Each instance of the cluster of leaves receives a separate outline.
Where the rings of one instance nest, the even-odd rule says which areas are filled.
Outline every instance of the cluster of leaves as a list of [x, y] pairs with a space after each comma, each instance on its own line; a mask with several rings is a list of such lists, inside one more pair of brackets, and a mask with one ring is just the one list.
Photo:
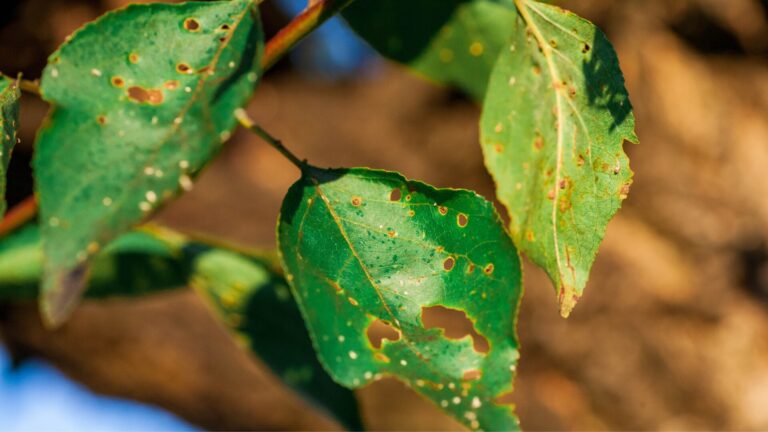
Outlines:
[[[519, 352], [514, 326], [522, 293], [520, 250], [549, 273], [566, 317], [582, 293], [607, 223], [626, 197], [632, 177], [622, 142], [636, 142], [632, 112], [615, 53], [601, 31], [588, 21], [557, 7], [531, 0], [391, 0], [319, 1], [295, 29], [304, 31], [339, 9], [352, 27], [380, 53], [437, 82], [458, 87], [484, 105], [480, 126], [482, 151], [510, 220], [508, 232], [492, 203], [468, 190], [438, 189], [391, 172], [363, 169], [320, 169], [294, 159], [303, 173], [285, 197], [278, 223], [278, 259], [193, 241], [158, 227], [130, 232], [161, 205], [192, 186], [195, 175], [215, 156], [237, 125], [238, 117], [268, 65], [256, 0], [134, 5], [106, 15], [77, 31], [50, 57], [40, 85], [40, 95], [52, 108], [36, 139], [34, 166], [40, 223], [19, 230], [0, 241], [0, 299], [39, 298], [44, 319], [54, 327], [64, 321], [83, 293], [89, 298], [143, 294], [190, 285], [205, 297], [225, 326], [292, 386], [354, 430], [361, 427], [351, 390], [386, 376], [396, 376], [471, 429], [518, 429], [519, 423], [505, 397], [510, 393]], [[5, 77], [0, 83], [2, 141], [1, 192], [18, 122], [19, 82]], [[437, 307], [463, 313], [476, 332], [457, 339], [426, 323], [425, 312]]]

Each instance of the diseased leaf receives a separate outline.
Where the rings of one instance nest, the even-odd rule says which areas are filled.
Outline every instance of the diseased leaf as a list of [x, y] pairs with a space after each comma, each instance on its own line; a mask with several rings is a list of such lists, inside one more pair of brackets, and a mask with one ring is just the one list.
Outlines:
[[536, 263], [546, 270], [556, 287], [563, 316], [567, 316], [582, 293], [607, 224], [627, 196], [632, 179], [628, 158], [623, 149], [624, 140], [636, 142], [633, 113], [615, 52], [601, 31], [588, 21], [554, 6], [526, 0], [516, 2], [521, 15], [514, 22], [514, 41], [500, 56], [492, 75], [481, 121], [481, 138], [486, 164], [497, 184], [497, 196], [510, 212], [510, 230], [517, 246]]
[[[122, 235], [93, 257], [91, 276], [85, 296], [89, 299], [141, 296], [190, 285], [200, 293], [235, 338], [241, 341], [287, 384], [316, 406], [322, 408], [350, 430], [361, 430], [362, 426], [354, 394], [334, 382], [319, 363], [300, 313], [277, 264], [265, 257], [250, 256], [196, 242], [190, 242], [181, 235], [168, 230], [155, 228], [151, 232], [137, 231]], [[43, 272], [43, 254], [38, 226], [30, 224], [0, 239], [0, 301], [34, 300], [38, 295], [40, 278]]]
[[34, 163], [46, 260], [41, 307], [47, 322], [56, 325], [64, 319], [76, 302], [88, 275], [87, 261], [100, 247], [144, 218], [179, 190], [191, 188], [191, 177], [216, 154], [236, 124], [232, 112], [244, 104], [251, 94], [258, 78], [263, 39], [257, 8], [252, 0], [133, 5], [106, 15], [76, 32], [50, 59], [42, 77], [41, 94], [53, 106], [48, 120], [39, 133]]
[[6, 208], [5, 192], [6, 190], [7, 172], [12, 150], [17, 141], [17, 129], [19, 125], [19, 101], [21, 96], [18, 82], [7, 77], [0, 75], [0, 218], [4, 215]]
[[284, 278], [272, 268], [275, 264], [229, 251], [212, 249], [199, 254], [195, 261], [191, 285], [206, 297], [216, 314], [233, 332], [241, 343], [260, 357], [287, 384], [305, 397], [309, 402], [333, 415], [349, 430], [363, 430], [354, 393], [333, 382], [318, 361], [301, 315]]
[[[519, 349], [514, 327], [521, 291], [521, 270], [517, 253], [491, 203], [467, 190], [437, 189], [390, 172], [361, 169], [322, 170], [306, 166], [302, 178], [290, 188], [283, 204], [278, 227], [279, 247], [288, 277], [322, 362], [337, 381], [351, 388], [361, 387], [387, 374], [397, 377], [472, 429], [518, 429], [518, 424], [511, 407], [496, 399], [510, 392]], [[434, 328], [426, 317], [438, 309], [467, 318], [473, 331], [461, 338], [447, 337], [444, 329]]]
[[384, 56], [409, 66], [419, 73], [438, 82], [457, 86], [477, 100], [483, 99], [492, 68], [499, 53], [508, 43], [516, 13], [511, 0], [357, 0], [342, 12], [353, 29]]

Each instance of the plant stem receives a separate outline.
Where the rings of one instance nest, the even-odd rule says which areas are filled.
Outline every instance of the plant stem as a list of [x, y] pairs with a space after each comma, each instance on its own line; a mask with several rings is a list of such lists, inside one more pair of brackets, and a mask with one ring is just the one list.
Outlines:
[[350, 4], [354, 0], [319, 0], [312, 4], [282, 29], [266, 44], [264, 54], [262, 58], [262, 66], [265, 71], [273, 66], [281, 57], [298, 43], [302, 39], [322, 24], [328, 19]]
[[37, 80], [33, 80], [19, 79], [19, 86], [22, 90], [39, 96], [40, 94], [39, 82]]
[[240, 108], [235, 111], [235, 116], [242, 126], [248, 129], [257, 135], [279, 152], [297, 167], [303, 171], [307, 164], [305, 160], [300, 159], [284, 146], [280, 140], [274, 137], [265, 130], [253, 122], [244, 109]]
[[[354, 0], [318, 0], [295, 18], [266, 43], [261, 65], [264, 72], [270, 68], [303, 38], [349, 4]], [[0, 223], [0, 237], [6, 235], [35, 217], [37, 213], [37, 201], [34, 196], [30, 196], [9, 211]], [[281, 143], [251, 121], [246, 114], [245, 118], [251, 124], [247, 127], [239, 117], [240, 122], [262, 138], [288, 158], [292, 163], [302, 169], [306, 164], [285, 148]], [[39, 86], [37, 81], [23, 80], [19, 81], [21, 89], [30, 93], [39, 94]]]
[[37, 201], [35, 196], [31, 195], [11, 209], [0, 222], [0, 237], [1, 237], [17, 229], [36, 216], [37, 212]]

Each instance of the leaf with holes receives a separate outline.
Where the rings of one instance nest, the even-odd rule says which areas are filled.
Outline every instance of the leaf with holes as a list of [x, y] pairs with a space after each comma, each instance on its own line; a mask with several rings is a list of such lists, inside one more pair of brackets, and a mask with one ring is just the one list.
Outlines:
[[[514, 327], [521, 291], [521, 270], [517, 252], [492, 204], [476, 194], [467, 190], [437, 189], [390, 172], [359, 169], [323, 170], [307, 166], [300, 180], [291, 187], [283, 203], [278, 228], [279, 247], [286, 272], [322, 362], [338, 382], [349, 387], [361, 387], [385, 375], [396, 376], [470, 428], [515, 429], [519, 428], [511, 406], [498, 399], [510, 392], [519, 349]], [[468, 319], [470, 332], [459, 338], [429, 324], [434, 309], [447, 309]]]
[[21, 96], [18, 81], [0, 75], [0, 218], [4, 215], [6, 208], [5, 196], [7, 171], [12, 151], [17, 139], [17, 131], [19, 119], [19, 101]]
[[42, 78], [41, 94], [53, 107], [38, 137], [34, 163], [46, 260], [41, 307], [47, 322], [54, 325], [60, 323], [75, 304], [87, 277], [87, 261], [101, 246], [147, 216], [181, 189], [190, 189], [192, 176], [216, 154], [236, 124], [232, 113], [250, 97], [259, 75], [263, 38], [257, 9], [253, 0], [133, 5], [105, 16], [79, 30], [51, 56]]
[[[246, 255], [196, 242], [190, 242], [182, 236], [169, 230], [155, 228], [151, 232], [137, 231], [122, 235], [93, 258], [91, 275], [85, 295], [87, 299], [142, 296], [190, 285], [200, 292], [233, 336], [240, 340], [286, 383], [317, 407], [324, 409], [351, 430], [362, 430], [361, 423], [354, 394], [334, 382], [318, 362], [298, 308], [277, 265], [266, 258]], [[30, 224], [0, 240], [0, 301], [31, 300], [37, 298], [43, 263], [43, 254], [38, 226]]]
[[517, 246], [537, 264], [545, 269], [556, 286], [563, 316], [568, 316], [582, 293], [607, 224], [627, 196], [632, 179], [628, 158], [623, 149], [624, 140], [636, 142], [633, 113], [615, 52], [601, 31], [588, 21], [554, 6], [523, 0], [517, 2], [520, 15], [515, 21], [515, 39], [500, 57], [492, 75], [481, 121], [481, 138], [486, 164], [497, 184], [497, 196], [510, 212], [510, 230]]
[[318, 361], [300, 313], [284, 278], [271, 262], [226, 250], [212, 249], [197, 253], [192, 274], [191, 285], [206, 298], [216, 314], [231, 330], [240, 342], [266, 362], [285, 383], [306, 397], [309, 402], [333, 415], [349, 430], [362, 430], [362, 425], [353, 393], [335, 383], [328, 375]]
[[515, 19], [515, 11], [510, 0], [417, 0], [406, 2], [399, 0], [358, 0], [342, 12], [344, 16], [354, 30], [384, 56], [409, 66], [419, 73], [438, 82], [458, 86], [477, 100], [483, 99], [492, 68], [501, 49], [508, 45], [512, 27], [508, 24]]

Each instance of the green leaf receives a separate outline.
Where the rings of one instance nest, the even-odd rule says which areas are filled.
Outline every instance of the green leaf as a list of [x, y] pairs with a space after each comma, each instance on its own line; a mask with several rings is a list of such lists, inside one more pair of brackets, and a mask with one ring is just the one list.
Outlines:
[[18, 81], [9, 78], [4, 76], [0, 76], [0, 218], [4, 215], [6, 208], [5, 196], [7, 171], [13, 147], [17, 141], [17, 129], [19, 125], [19, 101], [21, 96]]
[[[519, 349], [514, 327], [521, 291], [521, 272], [518, 254], [491, 203], [467, 190], [437, 189], [390, 172], [361, 169], [322, 170], [306, 166], [302, 178], [290, 188], [283, 204], [278, 227], [279, 246], [287, 277], [292, 286], [322, 363], [339, 383], [354, 388], [363, 386], [387, 374], [397, 377], [472, 429], [518, 429], [518, 424], [511, 407], [496, 399], [510, 392]], [[425, 321], [436, 309], [466, 317], [474, 331], [457, 339]], [[485, 343], [491, 350], [479, 349]]]
[[537, 264], [545, 269], [556, 286], [563, 316], [568, 316], [582, 292], [607, 224], [627, 195], [632, 178], [628, 159], [622, 148], [624, 140], [636, 142], [633, 113], [615, 52], [601, 31], [588, 21], [554, 6], [522, 0], [517, 3], [520, 16], [514, 21], [515, 37], [508, 49], [503, 50], [493, 72], [481, 120], [481, 138], [486, 164], [497, 184], [497, 196], [510, 212], [510, 230], [517, 246]]
[[492, 68], [499, 53], [511, 37], [511, 23], [515, 18], [515, 11], [510, 0], [358, 0], [341, 12], [353, 29], [384, 56], [409, 66], [419, 73], [438, 82], [457, 86], [477, 100], [483, 99]]
[[195, 261], [191, 285], [206, 297], [215, 313], [234, 333], [240, 342], [266, 362], [283, 381], [316, 406], [332, 414], [348, 429], [361, 431], [362, 427], [354, 394], [334, 382], [327, 374], [318, 361], [300, 313], [284, 278], [268, 261], [242, 255], [231, 251], [212, 249], [200, 253]]
[[[139, 296], [191, 285], [201, 294], [227, 329], [281, 378], [288, 385], [317, 407], [329, 413], [350, 430], [361, 430], [362, 426], [354, 394], [334, 382], [318, 362], [298, 308], [277, 265], [266, 258], [251, 256], [197, 242], [191, 242], [170, 230], [154, 228], [151, 232], [138, 231], [124, 234], [93, 258], [92, 273], [85, 296], [89, 299]], [[30, 224], [0, 239], [0, 301], [32, 300], [37, 297], [43, 269], [43, 254], [38, 226]]]
[[60, 323], [74, 306], [88, 275], [87, 260], [102, 246], [140, 221], [179, 191], [191, 187], [191, 177], [216, 154], [236, 124], [232, 111], [244, 104], [251, 95], [258, 77], [263, 38], [257, 8], [252, 0], [133, 5], [108, 14], [79, 30], [51, 56], [42, 78], [41, 94], [53, 106], [50, 115], [38, 136], [36, 157], [34, 163], [46, 260], [41, 306], [47, 323], [54, 325]]
[[[123, 235], [94, 257], [91, 277], [89, 281], [87, 294], [89, 298], [122, 297], [133, 297], [185, 286], [187, 282], [188, 266], [184, 261], [181, 250], [166, 243], [145, 232], [132, 232]], [[40, 237], [40, 230], [36, 224], [30, 224], [4, 237], [0, 243], [0, 300], [17, 300], [37, 298], [43, 269], [43, 253]]]

